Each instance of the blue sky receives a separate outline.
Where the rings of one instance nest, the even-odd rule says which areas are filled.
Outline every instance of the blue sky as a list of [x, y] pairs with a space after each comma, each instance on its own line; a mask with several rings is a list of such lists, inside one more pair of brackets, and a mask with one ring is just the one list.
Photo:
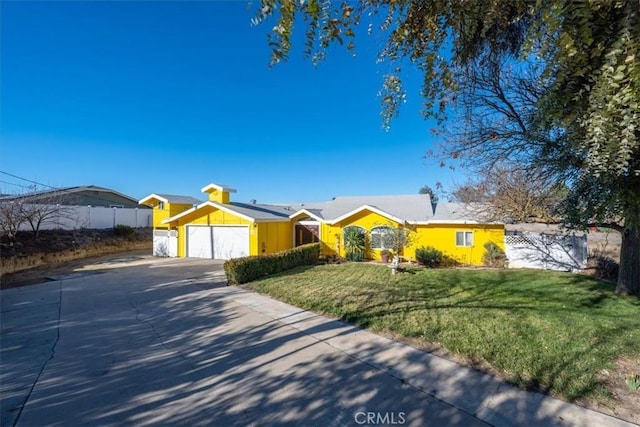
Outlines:
[[[233, 200], [267, 202], [322, 201], [338, 195], [413, 194], [423, 185], [461, 183], [452, 172], [429, 163], [422, 158], [433, 142], [428, 129], [433, 125], [420, 117], [419, 74], [408, 76], [408, 100], [389, 132], [382, 130], [378, 92], [389, 65], [376, 64], [376, 53], [383, 43], [378, 35], [357, 37], [357, 56], [335, 49], [317, 69], [303, 57], [301, 43], [294, 45], [290, 60], [270, 69], [266, 35], [271, 25], [250, 26], [253, 13], [245, 0], [234, 1], [152, 2], [113, 2], [75, 1], [33, 2], [5, 1], [1, 3], [1, 125], [0, 170], [52, 186], [97, 185], [111, 188], [137, 198], [156, 192], [204, 197], [198, 190], [210, 182], [231, 185], [239, 190]], [[21, 189], [13, 184], [27, 184], [6, 175], [0, 175], [0, 191], [9, 193]]]

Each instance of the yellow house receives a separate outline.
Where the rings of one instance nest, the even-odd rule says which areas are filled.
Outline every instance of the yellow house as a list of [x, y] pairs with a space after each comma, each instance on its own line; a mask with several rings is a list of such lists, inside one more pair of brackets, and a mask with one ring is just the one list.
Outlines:
[[139, 201], [139, 204], [149, 206], [153, 208], [153, 216], [152, 220], [153, 228], [153, 256], [167, 256], [174, 257], [178, 256], [177, 247], [177, 232], [164, 223], [165, 220], [190, 209], [201, 202], [200, 200], [189, 196], [184, 196], [154, 193]]
[[345, 228], [356, 227], [365, 237], [367, 258], [380, 259], [383, 251], [393, 249], [394, 237], [401, 228], [408, 239], [399, 255], [412, 259], [418, 247], [431, 246], [464, 264], [481, 265], [485, 243], [491, 241], [504, 249], [504, 225], [478, 221], [462, 204], [442, 203], [432, 205], [429, 195], [405, 195], [338, 197], [324, 203], [303, 203], [291, 205], [278, 205], [232, 202], [230, 195], [236, 189], [218, 184], [209, 184], [200, 190], [208, 195], [208, 200], [202, 201], [189, 197], [152, 194], [139, 202], [154, 207], [154, 255], [224, 259], [252, 255], [268, 254], [292, 248], [306, 243], [321, 242], [323, 255], [345, 257], [344, 240]]

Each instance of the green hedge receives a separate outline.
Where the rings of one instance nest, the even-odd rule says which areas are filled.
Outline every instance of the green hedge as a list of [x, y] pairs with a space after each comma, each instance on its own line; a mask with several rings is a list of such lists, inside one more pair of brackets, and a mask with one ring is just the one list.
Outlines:
[[229, 284], [240, 284], [249, 282], [264, 276], [284, 271], [298, 266], [311, 265], [318, 263], [320, 252], [320, 243], [314, 243], [300, 246], [294, 249], [272, 254], [239, 258], [229, 260], [224, 263], [224, 269]]

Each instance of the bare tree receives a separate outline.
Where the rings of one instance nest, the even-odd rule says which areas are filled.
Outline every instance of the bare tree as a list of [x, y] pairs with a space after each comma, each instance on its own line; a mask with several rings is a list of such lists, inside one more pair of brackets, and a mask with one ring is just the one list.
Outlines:
[[61, 220], [70, 219], [74, 219], [74, 211], [69, 207], [60, 203], [50, 204], [42, 204], [22, 203], [21, 208], [25, 223], [28, 223], [32, 231], [34, 240], [37, 240], [42, 226], [48, 223], [55, 223], [59, 224]]
[[452, 193], [453, 197], [459, 201], [467, 204], [472, 209], [477, 210], [476, 214], [487, 219], [511, 222], [542, 222], [549, 223], [558, 221], [556, 212], [565, 192], [563, 188], [543, 174], [525, 170], [498, 166], [485, 172], [475, 181], [471, 181], [457, 187]]
[[4, 234], [8, 235], [10, 240], [14, 240], [17, 232], [26, 224], [29, 226], [33, 234], [33, 239], [37, 241], [41, 228], [48, 224], [54, 224], [54, 228], [59, 228], [62, 222], [70, 222], [77, 225], [78, 220], [74, 209], [69, 206], [68, 194], [62, 193], [55, 193], [44, 197], [40, 194], [34, 193], [16, 194], [15, 195], [0, 202], [0, 228]]
[[21, 207], [22, 203], [16, 200], [7, 200], [5, 201], [0, 201], [0, 229], [3, 235], [6, 235], [11, 242], [15, 241], [16, 235], [17, 232], [26, 221]]

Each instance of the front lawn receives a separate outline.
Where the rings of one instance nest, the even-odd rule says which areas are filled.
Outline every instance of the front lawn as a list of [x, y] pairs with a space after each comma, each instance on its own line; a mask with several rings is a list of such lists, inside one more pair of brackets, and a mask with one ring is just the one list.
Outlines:
[[371, 330], [409, 338], [415, 342], [427, 344], [438, 343], [448, 351], [467, 360], [486, 362], [508, 380], [524, 389], [547, 390], [552, 394], [570, 401], [585, 398], [605, 403], [609, 395], [596, 377], [602, 369], [612, 369], [614, 360], [623, 357], [640, 360], [640, 301], [636, 298], [620, 298], [613, 293], [614, 286], [580, 275], [534, 270], [507, 270], [419, 269], [392, 276], [388, 268], [379, 265], [351, 263], [301, 268], [247, 284], [246, 287], [303, 308], [341, 318]]

